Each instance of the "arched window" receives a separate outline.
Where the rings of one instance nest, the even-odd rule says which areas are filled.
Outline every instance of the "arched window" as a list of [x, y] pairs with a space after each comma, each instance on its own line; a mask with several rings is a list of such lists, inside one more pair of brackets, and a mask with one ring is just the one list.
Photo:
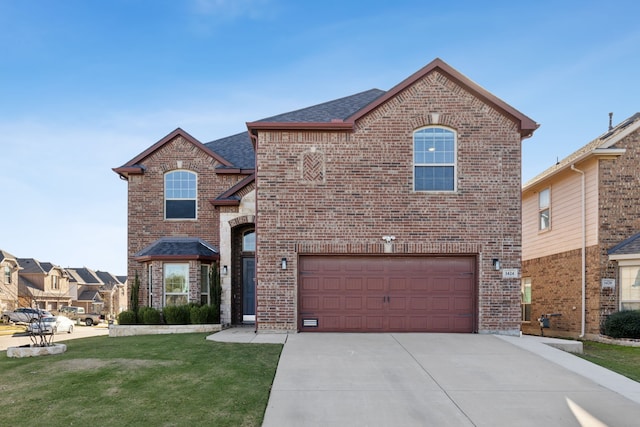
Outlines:
[[179, 170], [165, 173], [165, 219], [196, 219], [197, 195], [197, 177], [195, 173], [189, 171]]
[[254, 230], [249, 230], [251, 231], [248, 231], [243, 234], [242, 247], [242, 251], [245, 252], [255, 252], [256, 248], [256, 235]]
[[414, 142], [414, 191], [456, 191], [456, 163], [457, 159], [456, 134], [451, 130], [440, 127], [427, 127], [414, 132], [413, 138]]

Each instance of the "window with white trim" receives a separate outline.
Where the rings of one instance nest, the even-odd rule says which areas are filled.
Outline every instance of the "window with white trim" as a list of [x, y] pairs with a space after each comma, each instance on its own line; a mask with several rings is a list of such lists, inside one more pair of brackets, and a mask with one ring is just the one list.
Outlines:
[[619, 269], [620, 291], [620, 310], [640, 310], [640, 265], [634, 265], [632, 266], [620, 266]]
[[189, 263], [164, 263], [164, 288], [165, 306], [174, 306], [183, 305], [188, 303], [189, 282]]
[[4, 266], [4, 278], [5, 284], [11, 284], [12, 282], [11, 268], [8, 266]]
[[441, 127], [427, 127], [414, 132], [413, 136], [414, 146], [414, 191], [456, 191], [456, 164], [457, 158], [456, 133], [449, 129]]
[[544, 231], [550, 229], [551, 222], [550, 211], [551, 200], [550, 197], [550, 188], [546, 188], [539, 192], [538, 197], [539, 207], [539, 211], [538, 215], [539, 219], [539, 231]]
[[164, 178], [165, 184], [165, 219], [196, 219], [197, 203], [197, 175], [192, 172], [184, 170], [177, 170], [166, 173]]

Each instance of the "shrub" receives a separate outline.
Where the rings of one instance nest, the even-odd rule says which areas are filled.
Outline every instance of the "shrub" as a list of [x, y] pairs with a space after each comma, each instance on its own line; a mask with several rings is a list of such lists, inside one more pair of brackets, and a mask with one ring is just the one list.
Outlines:
[[121, 325], [129, 325], [136, 324], [136, 314], [135, 312], [131, 310], [127, 310], [122, 312], [118, 314], [118, 324]]
[[215, 311], [213, 306], [207, 305], [197, 306], [191, 307], [190, 314], [190, 319], [192, 324], [207, 324], [214, 323], [215, 315]]
[[180, 325], [189, 324], [190, 318], [190, 305], [184, 305], [180, 306], [166, 306], [162, 309], [164, 319], [167, 324], [175, 324]]
[[138, 313], [138, 322], [147, 325], [154, 325], [161, 324], [161, 312], [153, 307], [148, 307], [140, 307]]
[[613, 338], [625, 338], [640, 339], [640, 310], [635, 310], [631, 311], [621, 311], [610, 315], [606, 320], [604, 326], [604, 334]]

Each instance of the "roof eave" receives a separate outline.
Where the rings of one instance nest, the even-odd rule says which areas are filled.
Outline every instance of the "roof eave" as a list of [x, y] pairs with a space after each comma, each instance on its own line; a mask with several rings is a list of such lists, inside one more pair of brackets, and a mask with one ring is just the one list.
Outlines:
[[524, 184], [522, 188], [523, 192], [556, 175], [561, 172], [571, 168], [573, 166], [583, 162], [590, 158], [596, 157], [604, 159], [613, 159], [618, 157], [625, 153], [627, 149], [599, 149], [597, 148], [587, 152], [570, 162], [561, 165], [556, 169], [552, 170], [545, 174], [531, 180]]
[[343, 121], [338, 119], [330, 122], [247, 122], [246, 125], [250, 132], [260, 130], [353, 130], [354, 122], [350, 121]]
[[219, 254], [209, 255], [196, 255], [190, 254], [192, 255], [144, 255], [132, 258], [135, 260], [140, 262], [153, 261], [151, 260], [171, 261], [195, 260], [204, 261], [214, 261], [219, 260], [220, 257]]

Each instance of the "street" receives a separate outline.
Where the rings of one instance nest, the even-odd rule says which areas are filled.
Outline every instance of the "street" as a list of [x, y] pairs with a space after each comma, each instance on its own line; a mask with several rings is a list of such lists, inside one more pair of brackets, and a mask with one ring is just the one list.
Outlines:
[[[108, 335], [108, 328], [105, 326], [84, 326], [76, 325], [72, 334], [64, 333], [56, 334], [53, 340], [54, 343], [58, 343], [73, 339], [83, 338], [95, 336]], [[8, 347], [20, 346], [33, 343], [27, 334], [14, 335], [0, 336], [0, 351], [6, 351]]]

